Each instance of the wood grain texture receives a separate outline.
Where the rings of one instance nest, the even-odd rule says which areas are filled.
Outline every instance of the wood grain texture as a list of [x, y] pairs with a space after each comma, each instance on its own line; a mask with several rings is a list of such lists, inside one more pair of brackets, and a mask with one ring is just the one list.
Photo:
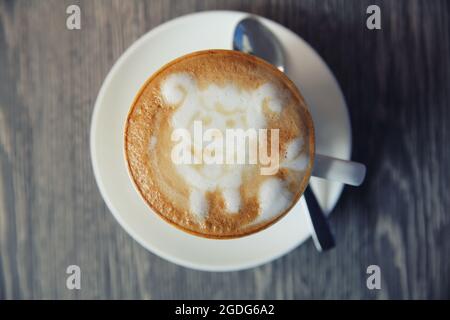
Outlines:
[[[450, 4], [446, 1], [362, 1], [358, 0], [300, 1], [244, 1], [228, 0], [206, 1], [58, 1], [54, 0], [24, 1], [0, 0], [0, 299], [85, 299], [132, 298], [145, 299], [176, 298], [248, 299], [259, 298], [291, 299], [308, 298], [406, 298], [450, 298], [450, 130]], [[331, 220], [338, 244], [336, 250], [319, 255], [310, 241], [278, 260], [255, 269], [228, 273], [211, 273], [192, 271], [169, 263], [148, 252], [128, 236], [108, 211], [95, 184], [89, 156], [89, 130], [94, 101], [104, 78], [114, 62], [128, 46], [147, 31], [172, 18], [192, 12], [213, 9], [241, 10], [258, 14], [281, 23], [301, 36], [315, 48], [336, 75], [349, 105], [353, 127], [354, 150], [353, 158], [368, 164], [368, 177], [363, 187], [358, 189], [346, 188]], [[365, 27], [366, 9], [369, 4], [378, 4], [382, 11], [382, 31], [370, 31]], [[78, 4], [82, 11], [82, 31], [67, 31], [65, 9], [70, 4]], [[77, 263], [82, 269], [82, 290], [66, 290], [66, 266]], [[369, 291], [366, 287], [366, 267], [371, 264], [380, 265], [382, 273], [382, 290]]]

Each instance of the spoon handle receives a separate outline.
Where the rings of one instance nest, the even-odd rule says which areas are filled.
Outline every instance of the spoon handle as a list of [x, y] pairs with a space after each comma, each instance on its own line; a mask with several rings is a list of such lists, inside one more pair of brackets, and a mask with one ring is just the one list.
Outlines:
[[338, 159], [336, 158], [318, 154], [316, 152], [314, 163], [314, 167], [312, 175], [318, 177], [323, 178], [329, 180], [336, 181], [350, 185], [355, 186], [361, 185], [364, 180], [366, 173], [366, 168], [363, 164], [347, 160]]
[[312, 226], [312, 235], [314, 243], [318, 251], [325, 251], [330, 249], [335, 246], [335, 241], [326, 217], [324, 215], [310, 186], [308, 185], [304, 193], [304, 195], [309, 213], [306, 214], [307, 218], [310, 222]]

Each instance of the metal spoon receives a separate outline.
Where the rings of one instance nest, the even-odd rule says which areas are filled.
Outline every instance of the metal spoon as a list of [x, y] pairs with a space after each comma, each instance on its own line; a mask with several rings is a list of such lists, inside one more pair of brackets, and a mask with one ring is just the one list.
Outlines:
[[254, 55], [263, 59], [269, 62], [275, 66], [283, 73], [285, 69], [284, 64], [284, 56], [282, 46], [279, 41], [270, 30], [260, 23], [256, 18], [249, 17], [240, 21], [235, 28], [233, 39], [233, 49], [239, 51]]
[[[233, 39], [233, 49], [254, 55], [263, 59], [276, 66], [280, 71], [285, 72], [285, 63], [282, 45], [274, 34], [266, 27], [255, 18], [251, 17], [247, 17], [239, 22], [235, 28]], [[322, 211], [312, 190], [308, 184], [304, 193], [304, 197], [308, 206], [307, 218], [310, 223], [312, 230], [312, 235], [316, 248], [320, 251], [324, 251], [333, 248], [335, 245], [334, 237], [329, 226], [327, 219]]]

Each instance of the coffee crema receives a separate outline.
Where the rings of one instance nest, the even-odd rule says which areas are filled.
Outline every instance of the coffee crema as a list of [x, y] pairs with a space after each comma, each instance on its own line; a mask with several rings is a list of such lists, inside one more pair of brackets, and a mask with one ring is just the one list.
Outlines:
[[[314, 132], [311, 118], [304, 101], [294, 84], [281, 72], [263, 60], [240, 52], [228, 50], [210, 50], [192, 53], [177, 59], [164, 66], [144, 84], [133, 103], [127, 119], [125, 131], [125, 153], [131, 177], [143, 198], [154, 211], [168, 222], [190, 233], [211, 238], [232, 238], [250, 234], [269, 226], [282, 217], [297, 201], [305, 189], [311, 174], [314, 151]], [[225, 142], [229, 135], [236, 132], [244, 133], [244, 143], [235, 142], [233, 149]], [[190, 162], [174, 161], [174, 157], [180, 152], [188, 156]], [[181, 128], [193, 140], [185, 141], [177, 133]], [[261, 137], [267, 138], [263, 144]]]

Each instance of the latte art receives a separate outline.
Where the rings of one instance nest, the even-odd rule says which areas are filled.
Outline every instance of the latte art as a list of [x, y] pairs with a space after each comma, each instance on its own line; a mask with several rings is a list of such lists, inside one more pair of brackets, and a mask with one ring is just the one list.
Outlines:
[[[176, 130], [183, 129], [193, 134], [201, 128], [203, 123], [211, 137], [212, 143], [204, 147], [202, 141], [195, 141], [183, 144], [182, 153], [193, 155], [188, 159], [195, 158], [194, 165], [190, 163], [177, 165], [176, 169], [190, 188], [190, 211], [200, 218], [204, 218], [208, 212], [209, 206], [206, 197], [207, 192], [219, 191], [224, 200], [226, 211], [230, 213], [238, 213], [241, 204], [240, 189], [242, 182], [243, 166], [225, 166], [223, 159], [223, 146], [222, 132], [231, 131], [230, 127], [237, 127], [237, 130], [249, 129], [253, 130], [262, 128], [266, 126], [266, 118], [263, 112], [263, 103], [271, 110], [280, 113], [282, 106], [278, 92], [269, 84], [265, 84], [252, 91], [241, 90], [231, 83], [223, 87], [212, 84], [203, 90], [199, 89], [194, 78], [186, 74], [172, 74], [163, 81], [161, 87], [162, 97], [166, 103], [173, 106], [176, 110], [171, 118], [172, 128]], [[236, 158], [240, 150], [240, 155], [245, 154], [245, 146], [241, 140], [240, 147], [234, 148], [229, 146], [226, 148], [227, 160]], [[270, 155], [278, 160], [278, 137], [277, 137], [276, 148]], [[210, 152], [202, 153], [203, 149], [207, 149], [213, 145], [215, 146], [213, 156]], [[256, 136], [249, 136], [249, 144], [256, 146]], [[201, 164], [203, 156], [205, 163], [200, 168], [195, 164]], [[212, 160], [219, 158], [216, 163]], [[172, 161], [176, 158], [172, 155]], [[254, 154], [256, 150], [251, 150]]]
[[181, 58], [164, 67], [144, 85], [134, 103], [128, 117], [125, 135], [125, 148], [131, 176], [146, 202], [163, 218], [182, 229], [204, 236], [222, 238], [239, 236], [254, 232], [269, 225], [281, 217], [297, 200], [303, 191], [310, 176], [313, 150], [313, 133], [311, 120], [302, 98], [289, 80], [275, 69], [258, 59], [232, 51], [217, 50], [195, 53]]
[[[227, 146], [226, 151], [227, 164], [233, 163], [234, 159], [238, 157], [238, 163], [245, 163], [245, 140], [247, 136], [252, 147], [249, 151], [250, 163], [256, 164], [257, 150], [257, 136], [264, 136], [264, 128], [262, 133], [255, 130], [266, 127], [266, 118], [263, 111], [263, 106], [278, 114], [282, 107], [280, 96], [276, 89], [269, 84], [265, 84], [252, 91], [241, 90], [231, 83], [221, 88], [213, 83], [203, 90], [198, 87], [195, 80], [187, 74], [171, 74], [162, 84], [161, 90], [164, 101], [177, 108], [171, 119], [172, 127], [175, 129], [172, 136], [176, 141], [179, 136], [188, 136], [190, 143], [185, 144], [181, 151], [188, 149], [188, 154], [192, 145], [194, 152], [193, 157], [196, 164], [204, 162], [208, 164], [224, 164], [223, 159], [225, 155], [223, 148], [223, 133], [229, 133], [226, 137]], [[206, 139], [212, 142], [205, 147], [202, 141], [190, 138], [203, 129], [206, 130]], [[269, 159], [270, 163], [275, 162], [278, 167], [278, 136], [271, 136], [277, 140], [271, 142], [276, 145]], [[175, 153], [172, 161], [177, 162], [176, 157]], [[274, 133], [278, 134], [278, 129], [273, 129]], [[266, 159], [270, 156], [265, 154]]]

